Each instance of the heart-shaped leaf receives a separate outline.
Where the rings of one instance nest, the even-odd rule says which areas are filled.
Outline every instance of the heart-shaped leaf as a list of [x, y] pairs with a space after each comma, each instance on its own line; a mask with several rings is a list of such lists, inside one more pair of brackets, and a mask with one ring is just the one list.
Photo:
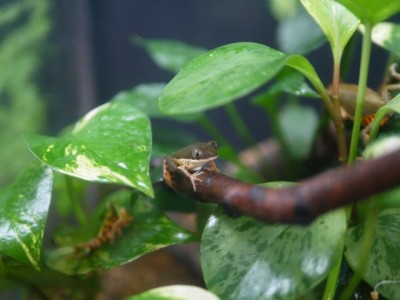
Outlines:
[[75, 125], [72, 134], [57, 138], [34, 135], [27, 135], [26, 140], [31, 151], [42, 161], [57, 171], [85, 180], [123, 184], [137, 189], [152, 197], [153, 192], [149, 175], [149, 162], [151, 150], [151, 131], [149, 119], [142, 113], [129, 104], [122, 102], [112, 102], [103, 105], [91, 111]]
[[316, 219], [314, 223], [307, 227], [280, 225], [270, 225], [245, 217], [234, 220], [219, 212], [211, 216], [204, 231], [201, 246], [201, 262], [207, 287], [214, 293], [223, 299], [298, 299], [304, 294], [323, 280], [340, 257], [343, 249], [346, 227], [345, 215], [342, 209]]
[[[198, 240], [197, 236], [179, 227], [166, 217], [155, 205], [153, 201], [143, 196], [136, 197], [131, 201], [131, 192], [123, 190], [109, 196], [104, 205], [99, 207], [89, 227], [78, 229], [75, 233], [55, 239], [65, 244], [52, 253], [48, 260], [49, 266], [63, 273], [70, 274], [83, 274], [101, 269], [109, 269], [126, 263], [158, 249], [174, 244], [193, 242]], [[93, 232], [93, 224], [101, 225], [99, 232]], [[120, 226], [120, 230], [116, 230], [116, 226]], [[62, 241], [68, 241], [67, 245]]]
[[368, 22], [372, 24], [375, 24], [384, 20], [388, 18], [396, 13], [400, 11], [400, 1], [396, 0], [337, 0], [345, 6], [360, 19], [363, 23]]
[[[373, 287], [377, 284], [385, 280], [396, 281], [400, 281], [400, 262], [398, 258], [400, 255], [400, 209], [388, 209], [384, 211], [379, 215], [377, 224], [375, 228], [371, 249], [369, 249], [370, 255], [369, 259], [363, 279]], [[365, 228], [364, 223], [350, 229], [347, 236], [345, 256], [349, 264], [354, 270], [358, 265]], [[388, 299], [396, 299], [400, 293], [400, 284], [381, 284], [377, 291]]]
[[332, 0], [301, 0], [303, 5], [319, 25], [325, 34], [331, 46], [334, 58], [336, 62], [340, 61], [344, 49], [347, 43], [359, 25], [359, 20], [341, 4]]
[[264, 45], [255, 43], [234, 43], [217, 48], [197, 57], [187, 64], [168, 84], [164, 90], [159, 102], [160, 109], [167, 114], [176, 114], [192, 112], [199, 112], [231, 102], [263, 85], [282, 69], [286, 65], [296, 69], [305, 75], [313, 84], [319, 93], [324, 92], [325, 88], [311, 65], [305, 57], [298, 55], [288, 55]]
[[36, 163], [27, 168], [15, 182], [4, 189], [0, 189], [0, 204], [1, 208], [0, 221], [0, 251], [13, 258], [23, 263], [30, 264], [38, 271], [40, 268], [40, 254], [42, 246], [43, 231], [45, 226], [51, 198], [52, 184], [52, 170]]

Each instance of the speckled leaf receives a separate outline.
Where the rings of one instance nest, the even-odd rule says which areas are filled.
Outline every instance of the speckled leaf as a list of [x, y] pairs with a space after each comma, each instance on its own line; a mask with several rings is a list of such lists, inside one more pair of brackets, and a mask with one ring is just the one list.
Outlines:
[[[363, 279], [373, 287], [378, 283], [384, 280], [400, 280], [400, 260], [398, 259], [400, 255], [400, 209], [388, 209], [382, 212], [378, 218], [378, 223], [375, 229], [375, 233], [373, 238], [369, 261]], [[364, 224], [351, 228], [348, 232], [346, 243], [346, 249], [345, 256], [350, 266], [354, 269], [358, 263], [361, 250], [364, 228]], [[379, 287], [378, 292], [389, 299], [396, 299], [400, 293], [400, 284], [386, 284]]]
[[375, 24], [384, 20], [388, 18], [396, 13], [400, 11], [400, 1], [396, 0], [336, 0], [345, 6], [360, 19], [363, 23], [368, 22], [372, 24]]
[[206, 49], [200, 47], [194, 46], [184, 43], [180, 41], [171, 40], [153, 39], [135, 38], [134, 41], [137, 45], [144, 47], [148, 52], [151, 57], [158, 66], [164, 70], [169, 71], [173, 73], [177, 73], [187, 62], [205, 52], [206, 52]]
[[306, 9], [319, 25], [325, 34], [331, 46], [331, 47], [335, 61], [339, 62], [344, 49], [349, 40], [359, 25], [359, 20], [343, 6], [335, 1], [331, 0], [301, 0], [301, 2]]
[[201, 248], [201, 262], [207, 287], [214, 293], [223, 299], [244, 299], [248, 300], [257, 299], [297, 299], [322, 281], [328, 274], [331, 268], [338, 260], [341, 255], [344, 242], [346, 226], [345, 215], [342, 209], [318, 218], [312, 225], [307, 227], [280, 225], [270, 225], [245, 217], [234, 220], [220, 213], [211, 216], [203, 234]]
[[115, 95], [111, 100], [112, 101], [118, 102], [118, 101], [127, 103], [133, 106], [150, 117], [159, 117], [163, 115], [159, 109], [158, 104], [158, 100], [166, 84], [164, 83], [149, 83], [147, 84], [141, 84], [130, 90], [122, 91]]
[[372, 41], [396, 55], [400, 57], [400, 24], [391, 23], [387, 22], [382, 22], [384, 23], [380, 23], [373, 27], [372, 34]]
[[153, 289], [135, 296], [130, 297], [125, 300], [155, 300], [153, 299], [162, 300], [218, 300], [219, 298], [210, 292], [206, 290], [194, 286], [178, 285], [170, 285], [172, 286], [167, 286]]
[[151, 131], [149, 119], [142, 113], [130, 105], [122, 102], [111, 102], [103, 105], [91, 111], [75, 125], [72, 134], [57, 138], [33, 135], [26, 136], [27, 143], [31, 151], [41, 160], [57, 171], [85, 180], [123, 184], [137, 189], [152, 197], [153, 193], [149, 175], [149, 162], [151, 150]]
[[0, 221], [0, 251], [13, 258], [23, 263], [30, 264], [38, 271], [40, 268], [40, 255], [42, 244], [43, 233], [46, 221], [51, 198], [52, 184], [52, 174], [51, 169], [35, 163], [35, 164], [26, 169], [14, 183], [7, 187], [0, 190], [0, 204], [1, 208]]
[[261, 44], [246, 43], [235, 43], [222, 46], [197, 57], [187, 64], [167, 85], [159, 101], [160, 110], [167, 114], [180, 114], [192, 112], [199, 112], [231, 102], [253, 91], [268, 81], [286, 65], [296, 69], [304, 74], [313, 84], [318, 91], [325, 90], [314, 69], [305, 57], [298, 55], [287, 55], [281, 52]]
[[[84, 245], [89, 241], [97, 237], [97, 233], [92, 233], [92, 237], [88, 240], [82, 232], [86, 229], [81, 229], [77, 230], [78, 236], [74, 235], [69, 239], [68, 245], [64, 245], [53, 252], [48, 261], [49, 266], [61, 272], [69, 274], [83, 274], [97, 270], [108, 269], [121, 265], [138, 258], [146, 254], [169, 245], [191, 242], [198, 240], [197, 236], [179, 227], [166, 217], [155, 205], [152, 200], [142, 196], [132, 199], [129, 191], [124, 190], [116, 193], [109, 197], [107, 202], [112, 202], [117, 209], [123, 207], [132, 219], [127, 226], [123, 228], [120, 235], [116, 234], [113, 242], [106, 242], [99, 247], [91, 250], [85, 249]], [[107, 212], [110, 208], [109, 206], [104, 206], [99, 208], [95, 218], [91, 223], [99, 223], [104, 222], [105, 215], [104, 208]], [[92, 231], [90, 226], [88, 232]], [[86, 239], [82, 241], [82, 237]]]

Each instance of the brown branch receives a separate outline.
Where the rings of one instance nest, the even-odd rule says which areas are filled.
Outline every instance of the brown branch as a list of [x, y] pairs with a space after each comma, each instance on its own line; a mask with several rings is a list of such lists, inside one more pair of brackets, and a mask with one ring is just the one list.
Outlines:
[[267, 222], [308, 224], [319, 215], [343, 206], [361, 201], [375, 194], [392, 188], [400, 184], [400, 150], [374, 160], [359, 163], [351, 167], [344, 167], [334, 171], [327, 172], [301, 182], [291, 187], [283, 189], [277, 189], [267, 188], [242, 182], [216, 172], [206, 170], [196, 178], [202, 181], [196, 181], [196, 192], [193, 191], [189, 178], [178, 172], [173, 175], [173, 180], [177, 191], [185, 193], [201, 201], [220, 204], [230, 212], [248, 215]]

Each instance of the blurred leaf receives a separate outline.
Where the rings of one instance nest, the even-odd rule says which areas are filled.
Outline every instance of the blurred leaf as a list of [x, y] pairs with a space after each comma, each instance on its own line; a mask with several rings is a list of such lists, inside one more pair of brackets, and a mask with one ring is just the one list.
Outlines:
[[197, 112], [216, 107], [233, 101], [251, 92], [267, 82], [286, 65], [296, 69], [304, 74], [313, 84], [318, 91], [325, 91], [324, 86], [312, 66], [305, 57], [298, 55], [288, 55], [263, 45], [254, 43], [234, 43], [214, 49], [194, 59], [181, 70], [168, 84], [164, 90], [159, 102], [161, 111], [170, 114]]
[[51, 28], [49, 10], [50, 0], [41, 1], [3, 1], [0, 5], [0, 38], [1, 42], [0, 53], [1, 66], [0, 71], [0, 139], [6, 147], [2, 147], [0, 154], [0, 164], [5, 172], [0, 172], [0, 185], [11, 182], [24, 167], [32, 160], [32, 156], [27, 150], [23, 135], [27, 132], [37, 132], [44, 124], [44, 97], [37, 85], [37, 79], [40, 78], [39, 68], [43, 61], [48, 45], [45, 41]]
[[183, 67], [187, 63], [194, 58], [207, 51], [206, 49], [200, 47], [192, 46], [182, 42], [178, 41], [171, 40], [153, 39], [147, 39], [136, 37], [132, 41], [137, 45], [145, 48], [151, 57], [158, 66], [163, 69], [170, 72], [175, 73], [179, 72]]
[[400, 40], [400, 26], [399, 24], [384, 22], [385, 23], [380, 23], [374, 26], [372, 32], [372, 41], [376, 44], [380, 46], [394, 54], [400, 57], [400, 46], [399, 48]]
[[7, 187], [0, 190], [0, 201], [2, 210], [0, 216], [0, 251], [22, 263], [31, 264], [36, 270], [40, 270], [40, 256], [42, 245], [43, 234], [51, 198], [52, 186], [52, 174], [51, 169], [35, 163], [26, 169], [14, 183]]
[[161, 95], [162, 91], [166, 84], [162, 83], [149, 83], [147, 84], [141, 84], [130, 90], [121, 91], [112, 98], [111, 101], [118, 102], [123, 102], [132, 105], [137, 109], [144, 113], [149, 117], [159, 117], [163, 115], [159, 109], [158, 104], [158, 99]]
[[359, 25], [359, 20], [343, 6], [335, 1], [331, 0], [300, 0], [309, 13], [315, 20], [321, 28], [326, 36], [330, 44], [332, 50], [335, 63], [339, 63], [344, 49], [349, 40]]
[[280, 0], [266, 0], [267, 6], [269, 7], [270, 11], [275, 18], [280, 21], [282, 21], [286, 19], [291, 18], [295, 15], [298, 7], [299, 7], [299, 3], [298, 0], [288, 0], [284, 1]]
[[201, 261], [205, 279], [208, 289], [223, 299], [299, 299], [304, 294], [325, 279], [333, 265], [337, 263], [343, 249], [346, 227], [345, 215], [343, 209], [323, 216], [307, 227], [280, 225], [268, 225], [250, 218], [244, 217], [234, 220], [219, 212], [211, 216], [203, 234], [201, 246]]
[[375, 115], [375, 117], [371, 125], [370, 135], [370, 139], [371, 141], [376, 137], [382, 121], [385, 117], [386, 115], [392, 113], [390, 112], [400, 113], [400, 94], [398, 94], [387, 103], [383, 106], [379, 108]]
[[313, 144], [315, 136], [319, 123], [319, 119], [314, 109], [307, 107], [294, 104], [288, 104], [280, 113], [280, 120], [283, 138], [290, 154], [294, 158], [299, 160], [307, 158], [310, 154]]
[[368, 144], [366, 148], [363, 153], [363, 157], [366, 159], [371, 159], [386, 155], [390, 153], [395, 151], [400, 150], [400, 139], [399, 132], [396, 134], [390, 134], [392, 135], [385, 134], [383, 137], [376, 140]]
[[218, 300], [219, 298], [213, 294], [208, 291], [201, 288], [195, 286], [179, 285], [172, 285], [153, 289], [145, 292], [138, 295], [127, 298], [126, 300], [155, 300], [153, 299], [162, 300]]
[[275, 81], [265, 93], [260, 94], [254, 98], [254, 103], [258, 104], [263, 105], [272, 100], [269, 96], [271, 96], [274, 98], [278, 98], [275, 96], [283, 92], [292, 95], [300, 97], [315, 98], [320, 98], [320, 95], [315, 92], [305, 81], [304, 76], [298, 71], [288, 67], [286, 67], [276, 75]]
[[400, 1], [396, 0], [337, 0], [345, 6], [362, 21], [362, 23], [368, 22], [372, 24], [375, 24], [384, 20], [395, 14], [400, 11]]
[[[54, 251], [50, 256], [48, 260], [49, 266], [63, 273], [70, 274], [85, 274], [93, 271], [109, 269], [124, 264], [156, 250], [174, 244], [178, 244], [196, 241], [197, 236], [179, 227], [173, 223], [154, 205], [153, 201], [142, 196], [137, 197], [131, 201], [131, 192], [125, 190], [115, 193], [108, 197], [106, 203], [112, 202], [116, 209], [124, 208], [132, 219], [128, 225], [122, 229], [120, 235], [115, 236], [114, 241], [103, 243], [100, 247], [92, 249], [84, 249], [84, 245], [82, 246], [83, 229], [77, 230], [78, 238], [71, 238], [68, 246], [64, 246]], [[90, 223], [95, 224], [106, 220], [99, 220], [102, 215], [104, 219], [104, 209], [110, 209], [103, 205], [99, 207], [95, 215], [95, 219]], [[85, 230], [92, 233], [92, 226]], [[96, 238], [95, 234], [92, 238]]]
[[41, 160], [59, 172], [85, 180], [124, 184], [135, 188], [152, 197], [153, 192], [149, 175], [149, 164], [151, 149], [151, 130], [148, 118], [133, 107], [123, 102], [114, 102], [100, 106], [91, 111], [76, 124], [71, 135], [56, 138], [33, 135], [27, 135], [26, 140], [31, 151]]
[[[374, 234], [369, 259], [363, 279], [373, 287], [378, 283], [384, 280], [400, 280], [400, 262], [398, 258], [400, 254], [400, 209], [388, 209], [382, 212], [378, 218], [378, 222]], [[345, 255], [350, 266], [354, 269], [358, 265], [365, 228], [364, 224], [360, 224], [348, 230]], [[388, 299], [396, 299], [400, 292], [400, 284], [386, 284], [379, 287], [378, 292]]]
[[[277, 29], [277, 42], [280, 49], [287, 53], [306, 54], [319, 47], [326, 41], [324, 34], [319, 27], [305, 10], [300, 5], [295, 15], [280, 22]], [[279, 1], [283, 3], [284, 1]]]

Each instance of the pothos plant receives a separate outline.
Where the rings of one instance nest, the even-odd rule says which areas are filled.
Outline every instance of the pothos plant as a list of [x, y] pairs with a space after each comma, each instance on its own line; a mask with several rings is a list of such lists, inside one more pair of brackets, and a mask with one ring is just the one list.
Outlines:
[[[27, 146], [39, 160], [27, 168], [13, 184], [1, 190], [0, 281], [2, 287], [32, 287], [40, 296], [53, 298], [61, 288], [64, 293], [75, 298], [86, 298], [93, 293], [85, 282], [97, 279], [86, 275], [120, 266], [167, 245], [199, 241], [201, 245], [201, 266], [208, 291], [193, 287], [164, 287], [134, 296], [129, 299], [190, 299], [196, 293], [202, 294], [203, 299], [324, 299], [365, 297], [355, 290], [362, 280], [377, 294], [393, 300], [400, 292], [400, 278], [399, 189], [377, 195], [368, 201], [350, 209], [340, 209], [322, 216], [308, 226], [269, 224], [244, 216], [233, 220], [218, 206], [206, 217], [206, 221], [197, 232], [190, 232], [177, 225], [164, 215], [163, 210], [196, 211], [197, 207], [191, 199], [186, 199], [166, 187], [155, 188], [162, 178], [160, 168], [150, 163], [192, 141], [187, 133], [150, 126], [153, 119], [166, 118], [180, 122], [199, 122], [222, 146], [219, 153], [221, 158], [238, 166], [239, 173], [230, 175], [258, 183], [263, 181], [241, 162], [235, 150], [206, 116], [204, 111], [222, 106], [228, 112], [238, 133], [251, 145], [254, 139], [232, 102], [257, 90], [253, 103], [266, 109], [276, 135], [292, 162], [301, 163], [309, 157], [316, 134], [328, 123], [318, 119], [314, 110], [299, 106], [297, 100], [292, 100], [280, 111], [277, 103], [283, 94], [311, 97], [322, 101], [325, 110], [336, 130], [338, 161], [352, 165], [361, 152], [374, 153], [386, 143], [376, 141], [382, 119], [390, 114], [389, 126], [379, 136], [397, 140], [399, 129], [395, 113], [400, 112], [400, 97], [390, 93], [390, 98], [377, 106], [366, 145], [359, 145], [360, 131], [366, 98], [368, 71], [372, 41], [387, 50], [391, 60], [400, 54], [400, 25], [382, 22], [400, 11], [400, 2], [396, 0], [302, 0], [301, 4], [317, 23], [331, 46], [333, 61], [333, 75], [330, 83], [323, 83], [309, 60], [301, 54], [287, 54], [262, 44], [243, 42], [225, 45], [209, 51], [175, 41], [136, 39], [136, 43], [144, 47], [159, 66], [178, 74], [167, 84], [144, 84], [118, 94], [108, 102], [94, 109], [57, 137], [26, 135]], [[358, 85], [347, 89], [340, 88], [342, 59], [347, 44], [358, 30], [362, 35], [361, 61]], [[56, 247], [43, 246], [44, 231], [51, 201], [66, 220], [71, 212], [79, 224], [74, 227], [58, 226], [53, 235]], [[94, 213], [88, 216], [85, 210], [85, 190], [92, 182], [114, 184], [125, 188], [105, 195], [97, 202]], [[353, 128], [349, 147], [340, 111], [341, 107], [353, 107]], [[303, 50], [314, 48], [321, 44], [321, 36], [317, 34], [315, 40], [304, 39]], [[296, 14], [282, 22], [288, 24], [303, 17]], [[288, 183], [269, 183], [269, 187], [281, 187]], [[350, 94], [352, 103], [340, 101]], [[265, 90], [258, 88], [275, 79]], [[305, 77], [313, 88], [306, 84]]]

